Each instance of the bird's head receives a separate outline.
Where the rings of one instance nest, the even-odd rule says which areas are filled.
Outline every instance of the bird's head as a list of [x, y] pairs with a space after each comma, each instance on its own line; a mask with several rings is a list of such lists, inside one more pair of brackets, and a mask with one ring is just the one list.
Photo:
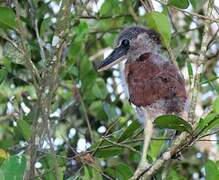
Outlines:
[[151, 30], [141, 27], [130, 27], [121, 32], [117, 40], [116, 46], [110, 55], [97, 66], [97, 70], [100, 71], [106, 70], [125, 59], [132, 61], [136, 60], [139, 56], [147, 52], [153, 52], [157, 50], [160, 46], [161, 45], [160, 38], [159, 34], [153, 30]]

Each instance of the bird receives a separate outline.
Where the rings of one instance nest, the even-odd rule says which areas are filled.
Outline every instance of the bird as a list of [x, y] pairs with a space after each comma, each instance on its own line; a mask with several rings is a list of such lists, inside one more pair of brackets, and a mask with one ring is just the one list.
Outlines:
[[147, 154], [150, 142], [153, 132], [153, 121], [160, 115], [172, 114], [180, 116], [184, 115], [187, 99], [187, 95], [185, 86], [185, 82], [177, 66], [173, 63], [163, 47], [160, 34], [155, 30], [139, 26], [133, 26], [125, 29], [120, 33], [116, 41], [116, 45], [111, 54], [102, 61], [96, 67], [98, 71], [102, 71], [107, 70], [114, 65], [125, 61], [124, 73], [126, 84], [128, 88], [128, 94], [129, 102], [135, 106], [137, 112], [144, 121], [144, 142], [141, 160], [135, 173], [137, 173], [149, 165], [147, 158]]

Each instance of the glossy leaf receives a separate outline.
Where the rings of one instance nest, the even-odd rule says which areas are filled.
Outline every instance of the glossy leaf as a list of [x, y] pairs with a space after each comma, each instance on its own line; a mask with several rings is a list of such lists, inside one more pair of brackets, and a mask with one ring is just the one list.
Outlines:
[[205, 165], [206, 179], [207, 180], [214, 180], [218, 179], [219, 175], [219, 170], [214, 162], [210, 160], [208, 160]]
[[158, 12], [151, 12], [146, 15], [147, 24], [149, 28], [156, 30], [161, 36], [162, 42], [163, 40], [164, 45], [169, 46], [171, 38], [171, 25], [168, 18], [165, 14]]
[[189, 1], [187, 0], [169, 0], [168, 3], [168, 4], [179, 8], [184, 9], [188, 8], [189, 4]]
[[123, 152], [123, 148], [119, 147], [109, 147], [111, 148], [101, 149], [96, 152], [96, 157], [103, 158], [107, 158], [117, 155], [121, 154]]
[[213, 104], [213, 109], [215, 113], [219, 114], [219, 97], [217, 97]]
[[19, 132], [23, 135], [23, 137], [27, 140], [31, 137], [32, 131], [30, 126], [27, 122], [23, 120], [19, 120], [17, 123], [17, 127]]
[[192, 6], [196, 12], [200, 10], [204, 5], [206, 2], [206, 0], [190, 0], [190, 2]]
[[132, 122], [125, 130], [119, 138], [118, 141], [119, 142], [123, 141], [131, 137], [138, 128], [140, 128], [140, 125], [138, 121], [132, 121]]
[[88, 168], [85, 166], [84, 167], [84, 177], [83, 175], [82, 180], [90, 180], [91, 178], [90, 177]]
[[18, 156], [11, 156], [3, 162], [3, 163], [0, 168], [0, 177], [1, 177], [6, 180], [7, 179], [15, 180], [19, 180], [23, 179], [24, 171], [25, 173], [26, 163], [26, 158], [24, 156], [20, 155]]
[[192, 127], [188, 122], [177, 116], [173, 115], [163, 115], [156, 118], [154, 122], [156, 128], [157, 127], [163, 129], [173, 129], [177, 130], [181, 132], [185, 131], [190, 132], [192, 131]]
[[15, 14], [12, 9], [5, 7], [0, 7], [0, 28], [6, 29], [11, 28], [15, 28], [16, 24], [15, 18]]
[[131, 168], [126, 164], [122, 163], [121, 163], [117, 165], [116, 166], [116, 170], [118, 173], [122, 178], [122, 179], [127, 180], [125, 179], [130, 179], [133, 174], [133, 172]]
[[202, 132], [202, 134], [209, 130], [210, 129], [214, 128], [215, 126], [219, 125], [219, 119], [216, 113], [212, 113], [208, 114], [205, 118], [201, 118], [196, 129], [197, 129], [197, 130]]
[[191, 80], [193, 77], [193, 70], [192, 66], [190, 62], [187, 62], [187, 68], [189, 76], [190, 83], [191, 85]]
[[7, 76], [7, 71], [4, 69], [0, 69], [0, 84], [4, 81]]
[[[153, 140], [155, 141], [151, 141], [150, 146], [150, 147], [148, 155], [152, 158], [153, 161], [156, 160], [156, 159], [159, 155], [161, 148], [162, 150], [162, 145], [166, 142], [163, 140]], [[161, 139], [163, 138], [165, 137], [161, 137]]]

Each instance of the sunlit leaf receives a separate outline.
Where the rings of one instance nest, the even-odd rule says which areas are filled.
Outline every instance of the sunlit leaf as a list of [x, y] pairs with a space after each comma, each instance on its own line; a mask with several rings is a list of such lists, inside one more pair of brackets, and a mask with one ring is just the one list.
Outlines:
[[98, 180], [103, 180], [103, 178], [101, 174], [103, 172], [100, 172], [100, 170], [98, 172], [98, 169], [100, 169], [99, 167], [95, 167], [93, 168], [92, 169], [92, 173], [93, 179]]
[[171, 169], [168, 175], [167, 180], [182, 180], [181, 176], [180, 178], [179, 175], [175, 170]]
[[218, 179], [219, 175], [219, 170], [214, 162], [210, 160], [208, 160], [205, 165], [206, 179], [207, 180], [214, 180]]
[[177, 116], [173, 115], [163, 115], [158, 117], [157, 117], [154, 122], [155, 126], [159, 128], [166, 129], [164, 128], [170, 129], [174, 129], [182, 132], [183, 131], [191, 132], [192, 131], [192, 127], [188, 122]]
[[171, 25], [168, 18], [165, 14], [158, 12], [151, 12], [146, 15], [147, 24], [149, 28], [156, 30], [161, 36], [161, 38], [163, 42], [166, 46], [169, 46], [171, 38]]
[[8, 156], [9, 158], [9, 153], [3, 149], [0, 148], [0, 160], [1, 158], [6, 159]]
[[12, 9], [5, 7], [0, 7], [0, 28], [5, 28], [3, 29], [11, 28], [15, 28], [16, 24], [15, 18], [15, 14]]
[[214, 112], [217, 112], [215, 113], [219, 114], [219, 97], [217, 97], [213, 104], [213, 108]]
[[30, 126], [27, 122], [23, 120], [19, 120], [17, 123], [17, 127], [19, 132], [23, 135], [23, 137], [27, 140], [31, 137], [32, 131]]
[[[157, 158], [159, 154], [161, 149], [162, 149], [162, 145], [167, 142], [163, 141], [165, 140], [155, 140], [151, 141], [150, 146], [150, 148], [148, 154], [152, 159], [153, 161], [157, 159], [155, 158]], [[162, 137], [160, 138], [162, 139]]]
[[84, 167], [84, 177], [83, 175], [82, 180], [90, 180], [91, 178], [89, 174], [89, 171], [87, 167], [85, 165]]
[[125, 140], [132, 136], [136, 130], [140, 127], [140, 125], [138, 121], [132, 121], [132, 123], [127, 127], [118, 140], [118, 142], [124, 141]]
[[187, 62], [187, 67], [190, 81], [190, 85], [191, 84], [191, 80], [193, 77], [193, 70], [192, 66], [190, 62]]
[[191, 4], [195, 11], [199, 11], [202, 7], [203, 9], [204, 4], [208, 1], [204, 0], [190, 0]]
[[196, 129], [197, 130], [202, 132], [202, 134], [209, 130], [209, 129], [216, 128], [219, 124], [219, 118], [216, 113], [212, 113], [208, 114], [205, 118], [202, 118], [200, 119]]
[[26, 158], [22, 155], [18, 155], [20, 156], [11, 156], [3, 162], [3, 163], [0, 168], [0, 177], [1, 177], [6, 180], [19, 180], [23, 179], [24, 171], [25, 173], [26, 163]]
[[4, 81], [7, 76], [7, 71], [4, 69], [0, 69], [0, 84]]

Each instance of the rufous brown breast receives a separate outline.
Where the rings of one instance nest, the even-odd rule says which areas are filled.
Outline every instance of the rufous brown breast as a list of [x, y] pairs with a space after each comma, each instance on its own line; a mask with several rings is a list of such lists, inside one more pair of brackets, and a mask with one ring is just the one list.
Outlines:
[[142, 106], [144, 107], [152, 105], [162, 99], [167, 107], [166, 108], [166, 113], [176, 113], [181, 112], [183, 108], [186, 100], [186, 93], [184, 81], [180, 75], [175, 65], [170, 62], [165, 60], [161, 56], [154, 54], [150, 53], [146, 53], [142, 55], [136, 60], [131, 62], [127, 61], [125, 67], [126, 80], [128, 85], [129, 90], [130, 102], [137, 106]]

